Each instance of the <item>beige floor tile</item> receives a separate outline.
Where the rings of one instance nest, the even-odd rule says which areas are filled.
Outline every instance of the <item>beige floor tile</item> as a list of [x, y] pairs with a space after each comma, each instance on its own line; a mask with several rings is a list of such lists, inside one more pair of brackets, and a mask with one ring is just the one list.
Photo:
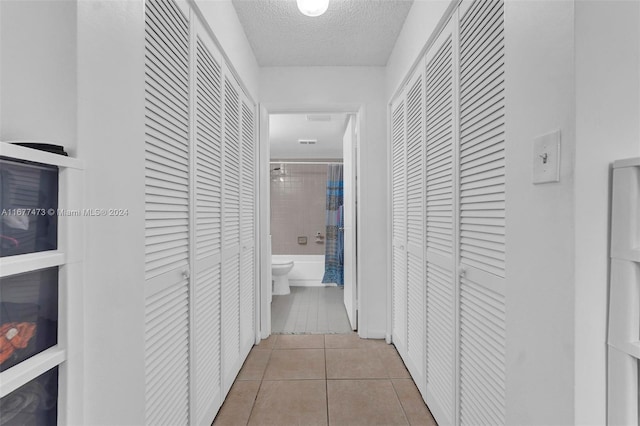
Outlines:
[[392, 382], [399, 400], [403, 408], [410, 425], [416, 425], [437, 426], [437, 425], [421, 396], [413, 380], [409, 379], [393, 379]]
[[409, 378], [411, 377], [395, 347], [391, 345], [384, 346], [376, 347], [375, 352], [382, 363], [389, 378]]
[[348, 334], [337, 334], [325, 335], [325, 348], [340, 349], [352, 349], [365, 348], [370, 347], [370, 341], [366, 339], [362, 339], [355, 333]]
[[324, 348], [324, 335], [317, 334], [319, 335], [278, 335], [274, 349], [313, 349], [315, 348], [320, 349]]
[[271, 352], [267, 350], [256, 350], [254, 347], [249, 354], [243, 366], [238, 375], [237, 380], [261, 380], [267, 365]]
[[323, 349], [305, 349], [279, 350], [275, 349], [271, 354], [264, 376], [264, 380], [283, 380], [306, 379], [325, 379], [325, 358]]
[[262, 339], [260, 343], [257, 345], [255, 345], [253, 349], [262, 350], [269, 350], [273, 349], [274, 345], [275, 345], [278, 335], [271, 334], [268, 338], [264, 339]]
[[248, 425], [276, 425], [280, 426], [291, 425], [327, 425], [326, 381], [322, 380], [289, 380], [285, 381], [263, 381], [259, 392]]
[[214, 421], [214, 426], [220, 426], [227, 425], [231, 426], [246, 425], [247, 423], [260, 386], [260, 381], [236, 381], [232, 387], [224, 403]]
[[375, 352], [368, 349], [326, 349], [327, 379], [362, 379], [389, 378], [381, 360], [376, 356]]
[[385, 339], [363, 339], [358, 336], [357, 333], [351, 333], [349, 334], [337, 334], [325, 335], [325, 348], [340, 349], [350, 349], [373, 348], [383, 347], [387, 346]]
[[408, 425], [407, 421], [390, 380], [328, 380], [327, 384], [328, 394], [328, 401], [329, 421], [331, 425], [340, 426], [347, 425], [351, 426], [362, 425]]

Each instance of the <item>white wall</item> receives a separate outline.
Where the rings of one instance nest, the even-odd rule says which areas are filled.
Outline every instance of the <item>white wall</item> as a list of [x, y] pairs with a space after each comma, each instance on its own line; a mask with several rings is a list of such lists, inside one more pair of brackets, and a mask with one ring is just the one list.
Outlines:
[[222, 48], [227, 56], [252, 97], [257, 103], [259, 92], [259, 68], [255, 57], [231, 0], [195, 0], [196, 4], [209, 24]]
[[[507, 287], [507, 424], [530, 425], [573, 424], [574, 364], [574, 222], [573, 166], [575, 151], [574, 108], [574, 5], [572, 1], [507, 1], [505, 6], [506, 72], [506, 155], [507, 227], [506, 231]], [[532, 185], [533, 141], [535, 137], [559, 129], [561, 133], [561, 164], [560, 183]]]
[[93, 0], [78, 2], [78, 156], [85, 162], [85, 203], [92, 208], [126, 208], [130, 212], [124, 217], [86, 217], [85, 271], [85, 424], [144, 424], [144, 414], [144, 275], [144, 31], [143, 3], [138, 1]]
[[386, 96], [389, 101], [407, 74], [409, 69], [414, 63], [449, 6], [458, 0], [414, 0], [386, 66]]
[[359, 327], [362, 337], [384, 338], [386, 333], [387, 273], [387, 136], [385, 91], [385, 70], [381, 67], [275, 67], [261, 68], [260, 81], [260, 101], [268, 106], [303, 107], [312, 108], [363, 104], [364, 108], [361, 142], [359, 180], [361, 193], [360, 206], [362, 213], [358, 226], [359, 236], [358, 257], [363, 260], [358, 279], [361, 287], [362, 302], [367, 310], [361, 310]]
[[575, 423], [583, 425], [601, 425], [606, 423], [606, 350], [609, 267], [609, 207], [611, 178], [610, 165], [616, 159], [640, 156], [640, 1], [577, 1], [576, 6], [576, 126], [575, 241], [576, 251], [575, 274]]
[[63, 145], [71, 155], [75, 155], [76, 139], [76, 2], [71, 0], [43, 1], [1, 0], [0, 5], [2, 9], [0, 27], [0, 90], [2, 94], [0, 98], [0, 140], [7, 141], [18, 140], [45, 141]]

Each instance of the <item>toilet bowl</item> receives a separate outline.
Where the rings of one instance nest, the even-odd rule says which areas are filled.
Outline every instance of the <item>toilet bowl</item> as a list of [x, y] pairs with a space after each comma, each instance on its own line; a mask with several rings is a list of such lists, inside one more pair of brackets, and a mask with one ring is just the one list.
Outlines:
[[290, 290], [289, 283], [288, 274], [294, 266], [294, 262], [287, 260], [272, 260], [272, 275], [274, 283], [273, 291], [272, 295], [283, 295], [290, 294]]

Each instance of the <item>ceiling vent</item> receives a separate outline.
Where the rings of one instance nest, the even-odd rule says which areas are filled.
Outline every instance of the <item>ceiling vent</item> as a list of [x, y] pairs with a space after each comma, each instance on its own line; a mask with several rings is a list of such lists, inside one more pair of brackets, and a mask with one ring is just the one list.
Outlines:
[[308, 121], [324, 122], [328, 122], [332, 120], [332, 119], [331, 115], [327, 114], [309, 114], [306, 116]]
[[317, 143], [317, 140], [313, 139], [299, 139], [298, 142], [303, 145], [313, 145]]

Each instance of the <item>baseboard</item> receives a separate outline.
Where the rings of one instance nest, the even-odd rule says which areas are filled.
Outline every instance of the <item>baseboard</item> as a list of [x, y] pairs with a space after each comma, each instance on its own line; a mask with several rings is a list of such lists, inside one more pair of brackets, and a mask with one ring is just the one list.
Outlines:
[[333, 287], [338, 286], [334, 283], [322, 283], [321, 280], [313, 280], [293, 279], [289, 279], [289, 282], [290, 286], [301, 287]]

